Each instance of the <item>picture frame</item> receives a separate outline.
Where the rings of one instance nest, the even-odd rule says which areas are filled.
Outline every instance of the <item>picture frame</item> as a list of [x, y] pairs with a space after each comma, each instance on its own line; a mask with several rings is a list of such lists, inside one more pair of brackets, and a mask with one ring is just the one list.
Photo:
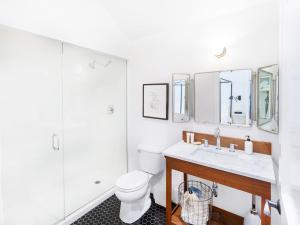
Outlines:
[[148, 118], [166, 120], [168, 120], [169, 108], [169, 84], [167, 83], [151, 83], [147, 84], [143, 84], [143, 105], [142, 103], [143, 111], [143, 117]]

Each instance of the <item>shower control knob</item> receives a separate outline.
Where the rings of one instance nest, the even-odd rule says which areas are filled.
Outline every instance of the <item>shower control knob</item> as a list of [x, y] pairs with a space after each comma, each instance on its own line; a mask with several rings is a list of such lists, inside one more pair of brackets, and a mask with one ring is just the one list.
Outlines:
[[114, 106], [113, 105], [109, 105], [107, 108], [107, 114], [113, 114], [114, 112]]

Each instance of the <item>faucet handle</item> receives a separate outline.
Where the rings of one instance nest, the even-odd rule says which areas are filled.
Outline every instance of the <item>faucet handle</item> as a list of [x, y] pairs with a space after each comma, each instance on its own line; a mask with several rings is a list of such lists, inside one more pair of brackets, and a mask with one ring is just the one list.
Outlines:
[[220, 135], [220, 127], [217, 127], [215, 130], [214, 135], [215, 137], [219, 137]]
[[204, 147], [208, 147], [208, 140], [206, 139], [201, 139], [204, 143]]
[[229, 152], [230, 151], [231, 152], [235, 152], [235, 147], [239, 147], [238, 146], [237, 144], [230, 144]]

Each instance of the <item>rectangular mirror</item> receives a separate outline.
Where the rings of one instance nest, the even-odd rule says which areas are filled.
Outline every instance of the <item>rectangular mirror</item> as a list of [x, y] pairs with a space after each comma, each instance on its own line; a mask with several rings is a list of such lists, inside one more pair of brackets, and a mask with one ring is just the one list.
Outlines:
[[252, 126], [252, 89], [253, 85], [252, 78], [252, 74], [251, 70], [234, 70], [232, 71], [208, 72], [195, 74], [195, 121], [217, 124], [244, 126]]
[[251, 116], [252, 108], [252, 74], [251, 70], [234, 70], [232, 71], [223, 71], [219, 73], [220, 91], [220, 123], [223, 124], [229, 125], [250, 126], [252, 122]]
[[219, 72], [208, 72], [206, 73], [201, 73], [195, 74], [194, 79], [195, 86], [194, 91], [195, 95], [194, 96], [194, 118], [196, 122], [207, 123], [219, 124], [220, 117], [219, 110], [220, 106], [219, 101]]
[[273, 65], [265, 67], [258, 69], [257, 87], [257, 123], [259, 128], [272, 133], [278, 133], [278, 126], [279, 122], [278, 119], [279, 115], [278, 110], [279, 105], [278, 102], [278, 93], [279, 85], [278, 65]]
[[190, 119], [190, 106], [189, 108], [190, 102], [190, 75], [188, 74], [173, 74], [173, 122], [188, 122]]

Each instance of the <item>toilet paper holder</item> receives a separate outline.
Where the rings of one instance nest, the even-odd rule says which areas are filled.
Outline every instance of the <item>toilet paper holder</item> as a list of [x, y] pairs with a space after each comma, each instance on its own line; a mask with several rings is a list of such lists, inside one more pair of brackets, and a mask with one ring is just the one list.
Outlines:
[[264, 208], [264, 214], [270, 216], [271, 214], [271, 208], [273, 208], [277, 209], [278, 212], [281, 216], [281, 210], [280, 199], [278, 199], [277, 202], [269, 200], [266, 201]]

